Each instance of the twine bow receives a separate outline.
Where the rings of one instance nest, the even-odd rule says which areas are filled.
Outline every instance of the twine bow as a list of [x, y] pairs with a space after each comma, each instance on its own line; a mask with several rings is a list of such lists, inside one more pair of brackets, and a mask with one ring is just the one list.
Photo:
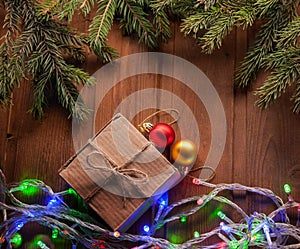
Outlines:
[[[89, 167], [97, 170], [110, 172], [112, 174], [103, 182], [102, 187], [98, 186], [89, 195], [84, 201], [88, 201], [96, 195], [98, 191], [102, 188], [112, 179], [117, 179], [116, 183], [120, 185], [123, 195], [123, 207], [126, 208], [126, 189], [124, 185], [124, 180], [136, 186], [138, 182], [139, 183], [147, 183], [149, 176], [144, 172], [135, 168], [131, 169], [125, 168], [137, 159], [136, 158], [152, 144], [149, 142], [146, 144], [136, 153], [127, 161], [123, 165], [118, 165], [108, 156], [101, 150], [95, 141], [89, 140], [89, 144], [93, 146], [95, 150], [89, 153], [86, 158], [86, 161]], [[104, 161], [104, 165], [99, 165], [95, 164], [91, 158], [94, 154], [100, 156]], [[141, 189], [136, 188], [138, 192]]]

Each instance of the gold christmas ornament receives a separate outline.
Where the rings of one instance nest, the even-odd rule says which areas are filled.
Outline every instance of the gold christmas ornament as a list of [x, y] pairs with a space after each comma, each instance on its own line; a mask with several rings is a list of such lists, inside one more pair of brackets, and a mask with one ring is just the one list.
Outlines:
[[176, 164], [185, 166], [189, 166], [195, 162], [197, 157], [198, 152], [196, 146], [192, 141], [185, 139], [177, 141], [172, 147], [171, 150], [171, 158], [174, 162]]

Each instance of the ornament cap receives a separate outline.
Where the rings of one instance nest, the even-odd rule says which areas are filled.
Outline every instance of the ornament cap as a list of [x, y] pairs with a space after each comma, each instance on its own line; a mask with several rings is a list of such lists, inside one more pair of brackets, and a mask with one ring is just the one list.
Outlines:
[[145, 134], [149, 134], [150, 130], [152, 129], [154, 125], [153, 124], [149, 122], [145, 122], [145, 123], [140, 124], [138, 127], [141, 133]]

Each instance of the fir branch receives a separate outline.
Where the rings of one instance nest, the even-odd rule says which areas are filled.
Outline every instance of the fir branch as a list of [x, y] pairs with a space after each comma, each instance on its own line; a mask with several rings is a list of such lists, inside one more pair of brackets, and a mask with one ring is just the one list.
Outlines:
[[174, 0], [172, 4], [170, 6], [170, 10], [172, 14], [180, 18], [180, 19], [185, 18], [196, 13], [197, 12], [197, 8], [196, 6], [198, 2], [199, 1], [191, 0], [183, 0], [185, 1], [179, 0]]
[[299, 77], [296, 83], [296, 88], [294, 93], [291, 99], [294, 103], [294, 105], [292, 111], [295, 113], [299, 114], [300, 110], [300, 79]]
[[253, 5], [254, 4], [249, 1], [247, 1], [241, 6], [237, 6], [237, 10], [233, 13], [235, 21], [236, 19], [236, 23], [238, 26], [242, 26], [244, 30], [245, 29], [248, 28], [248, 27], [253, 25], [256, 19], [256, 13], [257, 11]]
[[8, 48], [7, 43], [3, 42], [5, 43], [1, 44], [0, 51], [0, 103], [3, 107], [4, 106], [8, 104], [10, 100], [10, 96], [14, 86], [12, 83], [13, 82], [9, 80], [8, 73], [9, 75], [8, 62], [9, 58], [7, 52]]
[[185, 18], [192, 14], [194, 14], [199, 3], [198, 1], [192, 0], [183, 0], [185, 1], [179, 0], [152, 0], [150, 6], [157, 12], [164, 10], [168, 11], [177, 16], [181, 18]]
[[59, 5], [60, 1], [61, 0], [44, 0], [41, 2], [36, 2], [36, 4], [35, 6], [37, 11], [37, 15], [44, 16], [49, 13], [54, 12], [55, 12]]
[[204, 2], [205, 10], [209, 10], [213, 5], [214, 7], [214, 5], [216, 1], [217, 0], [200, 0], [200, 2]]
[[[222, 41], [232, 30], [236, 26], [243, 26], [243, 28], [246, 28], [254, 23], [256, 15], [256, 10], [254, 9], [252, 1], [240, 1], [236, 2], [232, 1], [218, 1], [214, 6], [210, 6], [205, 12], [203, 9], [199, 8], [196, 13], [190, 15], [184, 19], [181, 25], [181, 31], [186, 35], [193, 34], [194, 37], [199, 39], [201, 45], [204, 52], [212, 53], [214, 49], [218, 48], [222, 45]], [[205, 29], [206, 31], [203, 36], [199, 37], [198, 32]]]
[[163, 43], [164, 42], [166, 43], [171, 37], [170, 21], [169, 21], [167, 13], [163, 10], [159, 11], [154, 11], [154, 15], [153, 22], [155, 29], [155, 35], [156, 39], [161, 39]]
[[300, 17], [296, 18], [285, 27], [278, 33], [277, 44], [277, 46], [278, 48], [283, 47], [288, 47], [290, 46], [294, 47], [298, 45], [298, 40], [297, 40], [300, 34]]
[[220, 8], [216, 7], [214, 7], [207, 11], [203, 12], [196, 13], [184, 19], [183, 20], [181, 26], [181, 31], [186, 35], [193, 33], [195, 37], [198, 32], [203, 29], [206, 29], [212, 25], [220, 16], [221, 15]]
[[152, 8], [157, 10], [157, 11], [172, 7], [177, 4], [178, 4], [178, 0], [151, 0], [151, 3], [150, 4]]
[[61, 20], [65, 19], [65, 17], [68, 22], [72, 21], [72, 19], [74, 15], [76, 10], [78, 10], [82, 12], [85, 16], [90, 12], [96, 1], [92, 0], [47, 0], [37, 3], [36, 6], [37, 10], [37, 14], [41, 16], [45, 16], [47, 14], [52, 14], [49, 16], [54, 17], [52, 16], [57, 15], [58, 19]]
[[89, 12], [90, 14], [91, 9], [94, 7], [95, 3], [95, 1], [93, 0], [82, 0], [84, 1], [80, 0], [82, 1], [82, 3], [79, 8], [80, 8], [80, 10], [84, 13], [85, 17]]
[[88, 2], [88, 0], [84, 0], [81, 5], [80, 8], [85, 8]]
[[79, 71], [72, 66], [68, 65], [65, 72], [55, 74], [55, 79], [58, 97], [58, 101], [60, 102], [62, 106], [68, 109], [70, 113], [74, 118], [78, 120], [82, 120], [86, 119], [87, 115], [90, 112], [84, 104], [80, 102], [76, 104], [77, 100], [79, 96], [79, 93], [75, 85], [71, 83], [72, 81], [79, 82], [86, 82], [87, 85], [92, 85], [95, 83], [89, 79], [90, 79], [89, 75], [85, 74], [81, 72], [76, 72]]
[[140, 39], [140, 41], [143, 41], [147, 46], [152, 47], [152, 48], [158, 46], [157, 42], [156, 37], [152, 23], [147, 18], [147, 14], [146, 14], [141, 6], [130, 0], [119, 1], [118, 10], [122, 16], [121, 23], [121, 27], [124, 28], [127, 34], [131, 34], [136, 31]]
[[71, 22], [74, 14], [78, 7], [78, 5], [82, 4], [82, 0], [73, 0], [71, 1], [63, 1], [62, 6], [59, 10], [58, 17], [60, 20], [63, 20], [65, 17], [68, 22]]
[[150, 5], [150, 1], [152, 0], [134, 0], [132, 1], [140, 6], [145, 7], [146, 7]]
[[95, 83], [95, 79], [90, 76], [87, 72], [85, 72], [78, 68], [72, 65], [67, 65], [67, 73], [68, 79], [70, 82], [74, 82], [74, 84], [79, 85], [89, 86], [93, 86]]
[[[26, 75], [33, 85], [34, 100], [30, 112], [37, 118], [41, 118], [44, 112], [44, 108], [47, 104], [47, 100], [50, 95], [56, 95], [59, 102], [73, 114], [75, 111], [76, 98], [79, 93], [75, 85], [91, 85], [92, 81], [89, 75], [80, 69], [68, 64], [65, 55], [78, 59], [82, 56], [82, 52], [85, 42], [84, 38], [77, 35], [65, 26], [52, 20], [52, 11], [56, 8], [53, 1], [44, 1], [43, 4], [47, 7], [47, 11], [43, 12], [39, 4], [35, 5], [33, 1], [27, 0], [20, 2], [19, 8], [15, 10], [20, 18], [22, 22], [18, 21], [18, 25], [22, 25], [15, 32], [21, 31], [17, 37], [14, 33], [12, 43], [3, 43], [2, 48], [6, 45], [7, 49], [10, 53], [1, 50], [2, 60], [0, 71], [0, 95], [1, 103], [5, 103], [2, 100], [8, 99], [15, 85], [19, 84], [21, 80]], [[79, 110], [77, 106], [76, 117], [83, 118], [86, 114], [86, 107], [82, 104]], [[16, 21], [10, 21], [11, 15], [9, 12], [6, 17], [7, 23], [13, 23]], [[10, 32], [6, 37], [12, 37]], [[35, 9], [39, 6], [39, 12]], [[59, 83], [54, 81], [59, 79]], [[55, 1], [56, 5], [59, 2]]]
[[52, 75], [47, 72], [45, 72], [37, 77], [32, 83], [33, 83], [33, 89], [34, 99], [32, 107], [28, 110], [33, 116], [34, 117], [40, 118], [43, 116], [44, 112], [44, 108], [47, 104], [46, 92], [48, 89], [47, 90], [47, 85], [51, 80], [51, 76]]
[[266, 56], [262, 64], [263, 67], [268, 70], [272, 70], [272, 69], [280, 67], [280, 66], [285, 64], [289, 64], [289, 61], [296, 61], [300, 51], [299, 50], [292, 47], [281, 47]]
[[[108, 32], [111, 28], [111, 26], [113, 22], [115, 9], [116, 9], [116, 1], [114, 0], [108, 0], [107, 4], [106, 4], [105, 8], [101, 8], [103, 9], [103, 13], [100, 13], [102, 14], [98, 15], [99, 19], [99, 24], [97, 28], [97, 33], [95, 37], [95, 38], [96, 43], [99, 39], [101, 34], [101, 40], [105, 40], [107, 38]], [[101, 9], [99, 9], [99, 12], [102, 12]], [[105, 6], [103, 5], [102, 5], [103, 7]]]
[[282, 3], [278, 3], [280, 4], [275, 5], [272, 11], [269, 9], [269, 17], [268, 21], [261, 26], [255, 41], [254, 45], [247, 54], [240, 66], [236, 71], [235, 76], [235, 85], [239, 87], [244, 87], [248, 86], [255, 77], [257, 73], [262, 67], [265, 59], [268, 54], [273, 51], [275, 46], [275, 42], [278, 36], [279, 31], [288, 24], [291, 19], [293, 14], [289, 13], [286, 8]]
[[[271, 74], [261, 87], [256, 91], [256, 95], [259, 95], [260, 99], [255, 103], [260, 107], [264, 108], [268, 107], [270, 103], [272, 103], [280, 97], [286, 90], [287, 86], [289, 86], [296, 81], [300, 77], [299, 64], [293, 58], [289, 58], [285, 63], [274, 68]], [[300, 53], [299, 49], [297, 52]]]
[[[84, 59], [84, 48], [88, 47], [98, 56], [107, 61], [113, 60], [117, 55], [116, 51], [107, 44], [107, 37], [116, 16], [121, 20], [120, 25], [127, 34], [137, 33], [141, 41], [151, 47], [156, 47], [159, 40], [166, 42], [171, 37], [170, 20], [174, 15], [181, 19], [181, 31], [186, 35], [191, 35], [198, 39], [203, 51], [209, 53], [221, 46], [224, 39], [233, 28], [241, 26], [245, 29], [254, 24], [257, 19], [261, 24], [253, 45], [237, 70], [235, 76], [235, 85], [242, 87], [248, 86], [262, 67], [272, 71], [270, 76], [262, 87], [258, 88], [257, 94], [261, 97], [257, 103], [264, 108], [279, 97], [292, 82], [297, 82], [295, 93], [292, 98], [295, 105], [293, 110], [298, 112], [299, 108], [300, 91], [297, 67], [298, 63], [298, 38], [300, 34], [300, 21], [298, 14], [299, 0], [234, 0], [230, 1], [222, 0], [100, 0], [46, 0], [37, 2], [33, 0], [4, 0], [6, 10], [5, 25], [7, 32], [4, 38], [4, 45], [0, 48], [1, 57], [0, 76], [0, 102], [4, 103], [3, 99], [8, 99], [13, 89], [26, 75], [34, 84], [34, 94], [37, 100], [32, 111], [39, 116], [43, 114], [43, 109], [47, 102], [47, 95], [45, 91], [55, 90], [61, 104], [72, 112], [77, 108], [84, 110], [83, 102], [73, 107], [75, 98], [78, 94], [75, 90], [77, 84], [89, 84], [88, 76], [81, 70], [67, 63], [73, 60], [80, 61]], [[85, 16], [89, 13], [94, 5], [97, 5], [97, 12], [89, 28], [89, 36], [78, 35], [61, 23], [66, 19], [69, 23], [77, 11], [81, 11]], [[3, 46], [8, 49], [4, 51]]]
[[68, 109], [70, 113], [73, 113], [76, 102], [78, 96], [78, 92], [76, 87], [72, 84], [68, 84], [68, 82], [65, 82], [65, 77], [61, 74], [56, 73], [56, 78], [55, 83], [56, 81], [56, 87], [58, 91], [57, 93], [58, 95], [58, 99], [62, 106]]
[[276, 8], [278, 4], [282, 4], [282, 1], [276, 0], [257, 0], [255, 4], [254, 2], [254, 7], [256, 8], [258, 13], [259, 13], [259, 17], [263, 17], [267, 14], [268, 14], [274, 10], [274, 8]]
[[74, 33], [71, 29], [66, 26], [56, 22], [49, 22], [47, 28], [47, 33], [53, 37], [53, 38], [60, 49], [62, 54], [64, 54], [64, 58], [65, 57], [73, 59], [78, 62], [82, 63], [85, 59], [84, 49], [88, 47], [88, 45], [85, 40], [85, 36]]
[[[300, 49], [291, 47], [282, 47], [282, 48], [272, 53], [266, 57], [264, 64], [267, 69], [272, 69], [271, 74], [261, 87], [257, 90], [256, 94], [260, 96], [260, 98], [257, 102], [257, 105], [266, 108], [269, 104], [274, 102], [277, 99], [285, 92], [287, 87], [291, 85], [300, 79], [300, 73], [299, 68], [300, 64], [299, 61], [299, 57]], [[292, 99], [295, 102], [294, 111], [298, 111], [298, 107], [296, 107], [299, 99], [297, 93], [297, 87]]]
[[[55, 81], [59, 80], [56, 84], [57, 95], [59, 102], [73, 114], [76, 102], [76, 98], [78, 97], [78, 91], [74, 84], [90, 85], [89, 75], [81, 70], [80, 69], [76, 69], [72, 66], [67, 64], [64, 60], [58, 47], [49, 35], [49, 34], [42, 29], [42, 39], [36, 49], [37, 52], [29, 59], [27, 66], [27, 71], [30, 72], [36, 83], [34, 87], [34, 95], [35, 99], [34, 104], [31, 110], [32, 114], [37, 118], [41, 118], [43, 113], [42, 110], [47, 101], [44, 101], [45, 91], [45, 84], [52, 84], [53, 77]], [[78, 114], [79, 117], [84, 117], [85, 113], [85, 109], [82, 109], [82, 114]], [[46, 77], [40, 76], [41, 72], [46, 72]]]
[[21, 0], [7, 0], [4, 2], [5, 6], [6, 15], [4, 19], [4, 24], [3, 28], [7, 28], [8, 30], [6, 37], [8, 43], [9, 42], [10, 42], [9, 36], [13, 33], [17, 35], [18, 34], [21, 32], [21, 21], [22, 19], [18, 10], [18, 8], [21, 4]]
[[106, 44], [107, 37], [110, 30], [112, 26], [117, 6], [117, 0], [105, 0], [99, 2], [97, 13], [92, 22], [89, 28], [90, 35], [89, 38], [89, 45], [95, 54], [104, 58], [104, 60], [109, 61], [113, 60], [116, 56], [116, 51], [112, 48]]
[[154, 17], [153, 18], [153, 22], [156, 32], [155, 37], [159, 40], [160, 38], [163, 42], [167, 42], [170, 38], [172, 34], [171, 35], [170, 23], [169, 18], [167, 12], [167, 8], [164, 4], [163, 6], [164, 1], [155, 0], [151, 0], [153, 1], [150, 1], [149, 6], [150, 7]]
[[214, 49], [219, 48], [221, 47], [223, 39], [227, 36], [234, 26], [234, 18], [232, 14], [230, 13], [223, 13], [209, 28], [209, 29], [203, 36], [199, 38], [199, 41], [204, 52], [208, 53], [212, 53]]
[[267, 48], [262, 46], [257, 45], [253, 47], [252, 47], [250, 51], [249, 51], [239, 67], [236, 70], [236, 72], [234, 78], [234, 84], [239, 87], [247, 87], [255, 77], [262, 65], [261, 65], [268, 53], [269, 52]]

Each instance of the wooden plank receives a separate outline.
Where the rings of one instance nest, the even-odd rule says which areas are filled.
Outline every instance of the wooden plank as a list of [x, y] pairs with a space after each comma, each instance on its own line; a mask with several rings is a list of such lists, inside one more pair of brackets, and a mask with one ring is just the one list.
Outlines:
[[[237, 182], [246, 185], [250, 186], [251, 184], [249, 176], [248, 178], [251, 168], [249, 168], [247, 164], [247, 135], [247, 93], [245, 89], [235, 89], [234, 100], [234, 105], [233, 136], [232, 140], [233, 146], [233, 165], [232, 178], [233, 182]], [[239, 28], [236, 32], [235, 59], [235, 69], [239, 66], [245, 55], [247, 50], [248, 40], [247, 32]], [[233, 191], [233, 199], [245, 212], [248, 208], [248, 203], [247, 192], [243, 191]]]
[[[121, 101], [127, 96], [127, 92], [130, 91], [130, 87], [124, 83], [125, 86], [121, 85], [122, 81], [115, 86], [116, 87], [111, 87], [107, 93], [105, 94], [104, 98], [101, 102], [97, 97], [103, 93], [103, 85], [97, 86], [96, 91], [96, 97], [94, 101], [97, 103], [99, 102], [100, 105], [95, 107], [97, 112], [96, 115], [94, 132], [102, 128], [112, 117]], [[116, 23], [113, 28], [112, 32], [110, 33], [109, 40], [109, 44], [113, 47], [120, 53], [120, 57], [125, 56], [129, 54], [142, 51], [142, 47], [138, 46], [136, 42], [132, 40], [128, 37], [123, 37], [122, 32], [118, 27], [118, 24]], [[116, 71], [115, 76], [116, 78], [119, 73], [120, 75], [120, 71]], [[110, 83], [108, 82], [104, 84], [106, 85]], [[126, 93], [121, 92], [126, 91]]]
[[[246, 131], [245, 129], [246, 145], [246, 164], [245, 171], [248, 176], [248, 181], [251, 186], [259, 186], [269, 188], [286, 200], [286, 196], [283, 191], [283, 186], [287, 181], [291, 184], [294, 190], [293, 196], [299, 201], [299, 192], [297, 189], [297, 182], [299, 182], [299, 176], [292, 173], [297, 167], [299, 160], [298, 146], [300, 134], [299, 123], [299, 116], [291, 113], [290, 108], [291, 104], [290, 99], [291, 93], [290, 89], [273, 105], [269, 109], [261, 110], [253, 104], [257, 99], [253, 92], [262, 85], [268, 74], [261, 71], [247, 92]], [[255, 211], [268, 213], [272, 211], [274, 207], [266, 198], [260, 198], [256, 195], [250, 195], [248, 211], [250, 213]], [[255, 26], [248, 31], [248, 44], [252, 44], [257, 30], [257, 26]]]
[[[95, 7], [85, 18], [79, 13], [75, 14], [70, 24], [74, 29], [76, 31], [86, 34], [88, 33], [89, 26], [93, 18], [96, 13]], [[92, 76], [103, 64], [103, 60], [95, 55], [95, 54], [86, 47], [84, 51], [86, 54], [86, 58], [82, 66], [82, 68]], [[73, 126], [73, 135], [72, 133], [74, 145], [75, 150], [77, 150], [81, 147], [87, 142], [85, 137], [91, 137], [92, 135], [91, 131], [83, 129], [82, 122]], [[90, 110], [89, 118], [93, 116], [95, 112], [91, 111], [94, 110], [94, 99], [95, 93], [92, 89], [88, 90], [90, 97], [85, 99], [85, 103]], [[83, 86], [78, 86], [79, 89], [82, 90]], [[88, 122], [87, 120], [83, 122]], [[87, 89], [89, 88], [84, 88]]]
[[10, 138], [10, 134], [7, 134], [7, 129], [8, 117], [9, 111], [2, 109], [0, 111], [0, 166], [1, 170], [4, 166], [5, 162], [5, 156], [6, 140]]
[[[247, 152], [246, 143], [246, 135], [245, 137], [247, 126], [246, 128], [247, 108], [247, 96], [246, 91], [240, 89], [236, 89], [234, 97], [234, 119], [233, 142], [234, 158], [233, 163], [234, 167], [233, 172], [233, 181], [240, 180], [238, 181], [242, 184], [250, 185], [249, 178], [247, 177], [248, 173], [244, 171], [248, 169], [246, 163], [246, 156]], [[235, 63], [235, 68], [237, 68], [241, 62], [245, 55], [247, 50], [247, 32], [240, 29], [236, 31]]]
[[[291, 180], [290, 170], [300, 161], [300, 156], [298, 152], [300, 139], [300, 130], [298, 125], [300, 117], [291, 113], [290, 109], [291, 103], [289, 100], [292, 92], [288, 91], [276, 103], [266, 110], [261, 110], [253, 105], [254, 101], [258, 98], [253, 96], [253, 92], [249, 92], [248, 96], [247, 121], [247, 151], [248, 149], [247, 160], [248, 168], [251, 168], [249, 176], [252, 185], [270, 188], [286, 200], [283, 190], [283, 185], [288, 182], [292, 185], [299, 180], [299, 176]], [[251, 206], [251, 210], [255, 210], [259, 211], [265, 208], [268, 212], [272, 206], [267, 206], [263, 203], [257, 203], [254, 201]], [[266, 75], [262, 73], [254, 83], [253, 90], [262, 84], [266, 77]], [[296, 183], [294, 188], [295, 198], [299, 198], [299, 194]]]
[[7, 159], [5, 167], [7, 173], [9, 173], [9, 181], [18, 181], [27, 178], [37, 178], [45, 181], [56, 189], [60, 186], [60, 180], [57, 176], [57, 171], [68, 158], [74, 153], [72, 144], [71, 121], [67, 119], [68, 113], [55, 103], [51, 103], [49, 108], [46, 108], [45, 116], [42, 121], [34, 120], [27, 111], [30, 107], [32, 102], [32, 94], [30, 84], [24, 81], [20, 88], [15, 89], [14, 94], [14, 105], [11, 112], [9, 132], [12, 137], [8, 140], [7, 147]]
[[[216, 51], [211, 55], [201, 54], [200, 49], [196, 44], [196, 41], [189, 38], [185, 38], [179, 31], [179, 27], [177, 27], [175, 37], [175, 47], [174, 54], [183, 58], [191, 62], [204, 72], [208, 77], [217, 91], [224, 107], [227, 121], [227, 141], [222, 158], [216, 171], [217, 175], [213, 182], [217, 183], [224, 182], [232, 182], [232, 145], [231, 141], [232, 137], [233, 115], [233, 86], [232, 88], [233, 77], [234, 61], [235, 33], [232, 33], [225, 42], [221, 50]], [[173, 89], [173, 93], [177, 94], [191, 109], [198, 123], [201, 140], [200, 151], [196, 165], [201, 166], [205, 161], [209, 149], [211, 136], [211, 124], [204, 106], [195, 95], [190, 94], [189, 90], [178, 82], [174, 82]], [[219, 220], [213, 216], [214, 211], [222, 207], [216, 203], [212, 203], [207, 208], [190, 218], [186, 224], [180, 224], [176, 222], [168, 226], [167, 238], [174, 242], [180, 243], [192, 237], [195, 230], [199, 231], [200, 233], [208, 231], [218, 225]], [[191, 183], [191, 179], [186, 178], [183, 182], [177, 185], [170, 194], [171, 201], [173, 201], [190, 196], [197, 195], [204, 193], [208, 193], [210, 189], [195, 186]]]

